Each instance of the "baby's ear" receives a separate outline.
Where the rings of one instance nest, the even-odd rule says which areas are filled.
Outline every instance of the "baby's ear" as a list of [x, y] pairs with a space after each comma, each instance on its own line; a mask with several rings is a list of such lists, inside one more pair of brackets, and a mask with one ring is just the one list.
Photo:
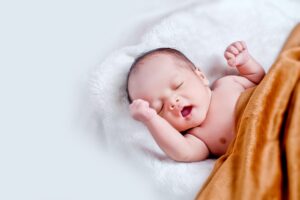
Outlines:
[[206, 77], [203, 72], [201, 72], [199, 68], [196, 68], [194, 71], [197, 76], [202, 79], [203, 82], [205, 86], [209, 86], [209, 81]]

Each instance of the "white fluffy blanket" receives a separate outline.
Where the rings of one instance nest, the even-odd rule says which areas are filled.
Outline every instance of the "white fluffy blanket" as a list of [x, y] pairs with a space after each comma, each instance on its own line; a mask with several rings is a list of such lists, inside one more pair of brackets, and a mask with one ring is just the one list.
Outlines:
[[159, 47], [175, 47], [184, 53], [199, 67], [205, 72], [211, 81], [227, 73], [233, 73], [227, 71], [223, 53], [227, 45], [236, 40], [244, 40], [248, 45], [249, 50], [256, 59], [268, 70], [278, 53], [290, 30], [300, 20], [300, 3], [293, 1], [278, 0], [252, 1], [215, 0], [213, 1], [199, 1], [188, 8], [176, 12], [164, 18], [146, 32], [141, 39], [139, 44], [125, 47], [114, 52], [102, 63], [96, 68], [91, 81], [91, 89], [96, 109], [100, 115], [102, 130], [100, 134], [104, 144], [109, 150], [118, 152], [127, 157], [129, 161], [146, 168], [159, 188], [172, 199], [192, 199], [196, 194], [212, 169], [215, 160], [210, 160], [194, 163], [179, 163], [168, 159], [155, 143], [151, 135], [142, 124], [133, 120], [129, 115], [125, 89], [125, 81], [128, 70], [135, 57], [145, 51]]

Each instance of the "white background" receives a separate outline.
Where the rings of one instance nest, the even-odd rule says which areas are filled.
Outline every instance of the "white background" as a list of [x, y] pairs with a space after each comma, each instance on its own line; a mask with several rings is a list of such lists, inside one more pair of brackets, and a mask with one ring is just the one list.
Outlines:
[[[101, 122], [97, 117], [89, 100], [89, 80], [93, 67], [100, 63], [112, 52], [122, 47], [139, 43], [140, 36], [166, 15], [197, 0], [126, 0], [122, 1], [112, 0], [108, 1], [98, 0], [54, 0], [50, 1], [34, 0], [23, 1], [19, 0], [0, 1], [0, 200], [42, 200], [53, 199], [58, 200], [127, 199], [171, 199], [158, 191], [163, 191], [164, 188], [157, 189], [148, 174], [139, 167], [138, 163], [132, 163], [119, 156], [109, 153], [102, 148], [101, 137]], [[279, 10], [288, 11], [284, 16], [298, 16], [298, 11], [286, 3], [279, 6]]]
[[88, 100], [88, 83], [91, 70], [95, 65], [99, 63], [111, 52], [120, 47], [136, 43], [146, 28], [159, 18], [155, 17], [143, 24], [143, 19], [150, 19], [154, 12], [158, 16], [166, 10], [180, 2], [169, 0], [164, 2], [140, 0], [113, 1], [69, 1], [65, 0], [43, 1], [13, 1], [0, 1], [0, 156], [0, 199], [60, 199], [165, 199], [164, 194], [159, 194], [142, 170], [118, 156], [109, 154], [101, 148], [101, 139], [98, 134], [101, 129], [101, 123], [97, 119]]

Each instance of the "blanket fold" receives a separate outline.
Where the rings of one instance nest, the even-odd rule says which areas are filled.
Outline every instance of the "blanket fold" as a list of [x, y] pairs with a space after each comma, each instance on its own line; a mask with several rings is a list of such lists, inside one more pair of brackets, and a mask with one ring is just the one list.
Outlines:
[[196, 198], [198, 200], [206, 200], [229, 199], [227, 200], [242, 199], [289, 199], [293, 200], [300, 199], [300, 80], [300, 24], [298, 24], [291, 33], [278, 57], [265, 77], [256, 87], [246, 90], [239, 99], [236, 108], [236, 137], [224, 155], [218, 159], [212, 172], [208, 179], [199, 192]]

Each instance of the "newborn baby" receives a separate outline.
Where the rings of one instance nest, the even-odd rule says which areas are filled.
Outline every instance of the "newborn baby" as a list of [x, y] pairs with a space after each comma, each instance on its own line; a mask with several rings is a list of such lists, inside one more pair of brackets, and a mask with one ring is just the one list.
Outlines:
[[217, 80], [210, 86], [207, 78], [187, 57], [177, 50], [169, 48], [161, 48], [150, 51], [137, 58], [132, 65], [127, 77], [127, 92], [130, 103], [130, 111], [133, 118], [145, 124], [155, 140], [162, 150], [173, 160], [187, 162], [199, 161], [205, 159], [210, 155], [220, 156], [226, 152], [228, 146], [235, 136], [234, 130], [235, 106], [240, 95], [244, 90], [257, 84], [261, 81], [265, 74], [264, 70], [248, 52], [247, 48], [244, 42], [237, 41], [231, 44], [225, 51], [224, 55], [229, 66], [236, 67], [240, 74], [240, 76], [233, 75], [225, 76]]

